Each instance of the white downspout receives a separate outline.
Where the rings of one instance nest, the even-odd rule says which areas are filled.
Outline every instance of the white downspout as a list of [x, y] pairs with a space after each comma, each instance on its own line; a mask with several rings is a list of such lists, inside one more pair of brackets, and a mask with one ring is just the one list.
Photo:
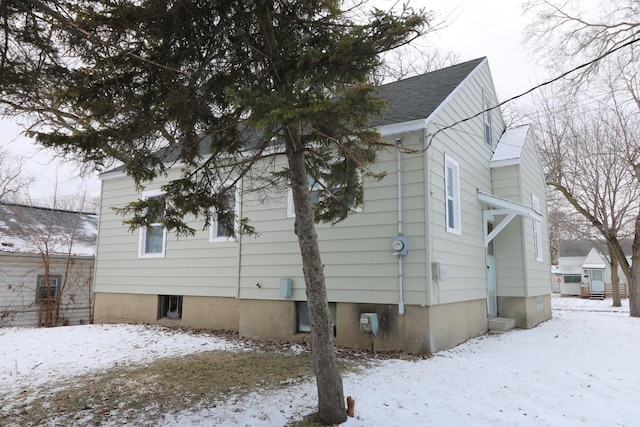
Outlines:
[[[397, 150], [397, 183], [398, 223], [398, 235], [403, 236], [403, 215], [402, 192], [402, 179], [401, 156], [401, 150], [402, 142], [401, 138], [396, 138]], [[398, 254], [398, 277], [399, 299], [398, 309], [401, 316], [405, 313], [404, 295], [403, 272], [403, 255]]]

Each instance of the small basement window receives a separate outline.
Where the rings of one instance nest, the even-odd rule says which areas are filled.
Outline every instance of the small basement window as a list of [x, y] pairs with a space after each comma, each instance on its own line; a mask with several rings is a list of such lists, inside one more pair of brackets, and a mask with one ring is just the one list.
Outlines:
[[183, 297], [174, 295], [159, 295], [159, 302], [158, 317], [159, 319], [163, 318], [178, 319], [182, 319], [182, 311]]
[[[306, 301], [296, 301], [296, 332], [310, 332], [311, 330], [308, 310], [308, 306]], [[331, 320], [333, 325], [334, 335], [335, 337], [336, 311], [336, 303], [332, 303], [328, 303]]]
[[581, 283], [581, 280], [582, 278], [580, 274], [570, 274], [568, 275], [563, 275], [564, 283]]

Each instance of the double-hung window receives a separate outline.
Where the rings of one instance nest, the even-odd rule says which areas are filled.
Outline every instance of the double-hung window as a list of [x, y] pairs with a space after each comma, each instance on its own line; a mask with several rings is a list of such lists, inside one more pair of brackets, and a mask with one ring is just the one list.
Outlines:
[[445, 184], [445, 190], [446, 202], [445, 207], [446, 231], [455, 234], [461, 234], [460, 199], [459, 166], [457, 161], [445, 154], [444, 166]]
[[[226, 230], [224, 226], [216, 220], [214, 213], [214, 217], [209, 228], [209, 238], [210, 242], [221, 241], [229, 241], [233, 239], [233, 234], [230, 230]], [[237, 218], [237, 207], [239, 204], [238, 193], [234, 185], [226, 190], [225, 194], [227, 198], [229, 210], [233, 213], [236, 219], [234, 222], [234, 229], [238, 229]]]
[[[542, 236], [541, 225], [540, 221], [533, 220], [533, 228], [534, 248], [535, 252], [536, 260], [541, 261], [543, 260], [542, 241]], [[532, 194], [532, 207], [535, 212], [540, 212], [540, 205], [539, 200], [536, 196]]]
[[144, 191], [141, 198], [146, 199], [153, 199], [155, 203], [151, 203], [148, 214], [150, 219], [150, 223], [148, 227], [141, 227], [139, 237], [139, 245], [138, 256], [141, 258], [153, 258], [164, 257], [165, 253], [166, 235], [166, 230], [161, 222], [164, 215], [164, 206], [162, 193], [160, 190]]

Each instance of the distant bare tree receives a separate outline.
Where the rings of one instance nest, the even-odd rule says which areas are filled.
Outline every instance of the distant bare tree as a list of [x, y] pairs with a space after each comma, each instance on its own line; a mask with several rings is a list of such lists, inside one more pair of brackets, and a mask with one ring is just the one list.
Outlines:
[[377, 85], [395, 81], [422, 74], [453, 65], [460, 62], [460, 55], [452, 51], [445, 51], [434, 48], [425, 47], [421, 48], [414, 45], [408, 45], [390, 52], [385, 55], [385, 60], [373, 76], [374, 80]]
[[[573, 101], [552, 106], [549, 100], [545, 103], [539, 101], [538, 121], [542, 130], [540, 143], [547, 184], [562, 194], [571, 206], [585, 218], [602, 236], [608, 245], [612, 267], [615, 262], [619, 263], [629, 282], [631, 294], [635, 295], [632, 283], [636, 277], [623, 252], [620, 241], [633, 230], [632, 226], [640, 215], [640, 187], [634, 166], [640, 159], [635, 147], [640, 147], [637, 135], [640, 130], [640, 124], [634, 114], [627, 114], [613, 104], [600, 104], [594, 109], [583, 108]], [[640, 309], [637, 301], [631, 300], [632, 316], [638, 316]]]
[[[616, 259], [628, 280], [631, 317], [640, 317], [640, 210], [637, 197], [640, 184], [640, 145], [638, 140], [640, 103], [640, 56], [636, 46], [640, 39], [638, 32], [640, 25], [640, 2], [620, 0], [603, 0], [596, 7], [584, 8], [584, 3], [573, 0], [560, 2], [549, 0], [531, 0], [525, 6], [525, 11], [534, 17], [526, 32], [528, 39], [544, 64], [555, 70], [566, 71], [582, 63], [591, 64], [568, 76], [563, 87], [555, 90], [557, 98], [563, 97], [559, 119], [546, 112], [545, 134], [550, 145], [546, 149], [550, 185], [558, 189], [567, 199], [601, 234], [609, 246], [611, 257]], [[626, 259], [619, 240], [625, 232], [633, 235], [631, 263]], [[581, 190], [570, 182], [587, 182]], [[587, 104], [594, 104], [598, 113], [588, 110]], [[584, 195], [590, 195], [591, 200], [583, 199]]]
[[24, 159], [10, 155], [7, 150], [0, 149], [0, 200], [11, 201], [27, 193], [29, 186], [33, 181], [33, 177], [28, 174], [24, 168]]
[[[635, 1], [621, 0], [602, 0], [596, 4], [575, 0], [529, 0], [523, 7], [525, 13], [533, 17], [532, 23], [524, 30], [526, 38], [542, 62], [556, 71], [564, 71], [581, 62], [592, 60], [605, 56], [607, 53], [639, 40], [638, 33], [640, 26], [640, 3]], [[575, 89], [587, 82], [587, 78], [597, 73], [602, 61], [596, 61], [582, 72], [569, 77]], [[613, 58], [623, 58], [628, 56], [628, 49], [610, 57]], [[635, 61], [635, 57], [628, 60]]]

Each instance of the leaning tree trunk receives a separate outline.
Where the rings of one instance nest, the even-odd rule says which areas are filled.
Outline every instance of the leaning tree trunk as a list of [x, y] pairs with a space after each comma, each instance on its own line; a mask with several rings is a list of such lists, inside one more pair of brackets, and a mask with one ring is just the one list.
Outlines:
[[318, 419], [324, 425], [333, 425], [345, 422], [347, 417], [342, 382], [334, 351], [333, 335], [327, 298], [324, 273], [315, 226], [304, 158], [304, 149], [295, 134], [291, 134], [287, 146], [287, 154], [292, 192], [295, 211], [295, 231], [297, 235], [302, 257], [303, 271], [305, 279], [309, 317], [311, 328], [312, 352], [318, 392]]

